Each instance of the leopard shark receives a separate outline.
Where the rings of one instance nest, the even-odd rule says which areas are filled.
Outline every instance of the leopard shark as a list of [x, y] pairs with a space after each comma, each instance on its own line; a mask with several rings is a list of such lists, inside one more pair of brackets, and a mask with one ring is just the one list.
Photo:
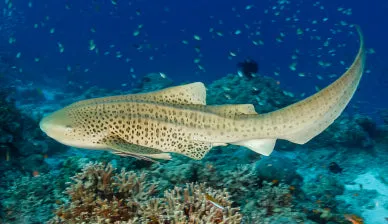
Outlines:
[[365, 53], [363, 36], [359, 27], [356, 28], [360, 37], [360, 46], [356, 57], [347, 71], [336, 80], [325, 88], [305, 99], [278, 110], [262, 114], [256, 113], [253, 104], [206, 105], [206, 89], [203, 83], [199, 82], [172, 87], [152, 92], [105, 97], [84, 100], [76, 102], [45, 117], [40, 122], [40, 129], [50, 137], [63, 144], [74, 147], [99, 150], [108, 150], [119, 155], [151, 160], [156, 159], [171, 159], [170, 153], [178, 153], [198, 160], [202, 159], [211, 148], [217, 146], [235, 145], [243, 146], [263, 155], [269, 156], [274, 149], [277, 138], [299, 144], [304, 144], [322, 132], [338, 118], [348, 104], [355, 92], [362, 76], [365, 64]]

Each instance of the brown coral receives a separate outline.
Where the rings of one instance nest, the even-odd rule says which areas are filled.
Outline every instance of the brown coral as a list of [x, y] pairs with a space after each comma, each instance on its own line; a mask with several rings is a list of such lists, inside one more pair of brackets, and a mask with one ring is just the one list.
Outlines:
[[103, 223], [113, 223], [117, 221], [132, 219], [137, 214], [141, 201], [145, 200], [154, 193], [155, 187], [145, 182], [145, 174], [138, 176], [133, 172], [127, 172], [123, 169], [120, 173], [116, 173], [114, 168], [109, 164], [105, 166], [100, 163], [89, 163], [82, 171], [72, 178], [74, 182], [65, 192], [70, 196], [71, 202], [68, 206], [63, 206], [56, 211], [57, 217], [50, 221], [53, 223], [78, 223], [82, 222], [93, 223], [98, 223], [103, 221]]
[[[60, 207], [56, 212], [56, 216], [48, 223], [142, 223], [151, 224], [216, 223], [240, 223], [242, 218], [237, 208], [232, 208], [228, 192], [224, 191], [208, 188], [203, 184], [189, 184], [184, 188], [175, 187], [173, 190], [166, 191], [163, 198], [151, 198], [156, 191], [156, 185], [147, 183], [145, 174], [138, 175], [133, 172], [129, 172], [122, 169], [119, 174], [110, 164], [105, 166], [100, 163], [90, 163], [80, 173], [73, 177], [73, 182], [66, 192], [70, 197], [70, 204]], [[214, 201], [209, 201], [210, 196]]]
[[249, 209], [251, 212], [248, 223], [302, 223], [306, 218], [306, 214], [294, 207], [293, 198], [293, 192], [296, 188], [280, 182], [276, 180], [271, 182], [263, 181], [262, 186], [255, 195], [256, 201]]
[[[187, 184], [185, 188], [176, 187], [172, 190], [166, 191], [163, 198], [158, 201], [153, 200], [148, 202], [143, 210], [143, 217], [153, 217], [160, 221], [156, 223], [213, 223], [240, 223], [242, 218], [238, 208], [232, 208], [228, 192], [213, 189], [205, 186], [205, 184], [198, 184], [190, 183], [192, 184]], [[219, 206], [220, 207], [215, 206], [212, 202], [207, 199], [206, 195], [210, 195]], [[156, 212], [159, 211], [159, 216], [155, 217]]]

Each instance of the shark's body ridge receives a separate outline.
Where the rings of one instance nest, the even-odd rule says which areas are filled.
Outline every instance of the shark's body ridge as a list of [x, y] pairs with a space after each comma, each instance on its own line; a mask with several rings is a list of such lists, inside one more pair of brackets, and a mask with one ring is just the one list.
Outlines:
[[74, 103], [44, 118], [40, 123], [41, 129], [49, 136], [64, 144], [80, 148], [95, 149], [108, 149], [120, 155], [128, 155], [140, 158], [170, 159], [169, 152], [178, 153], [200, 160], [212, 147], [230, 144], [240, 145], [267, 156], [273, 151], [276, 139], [282, 139], [300, 144], [304, 144], [327, 128], [343, 111], [355, 92], [362, 75], [365, 62], [365, 55], [363, 37], [358, 27], [360, 36], [360, 48], [354, 61], [347, 71], [333, 83], [310, 97], [284, 108], [276, 111], [264, 114], [257, 114], [252, 104], [226, 105], [206, 105], [206, 90], [204, 85], [199, 82], [165, 89], [148, 93], [123, 95], [85, 100]]

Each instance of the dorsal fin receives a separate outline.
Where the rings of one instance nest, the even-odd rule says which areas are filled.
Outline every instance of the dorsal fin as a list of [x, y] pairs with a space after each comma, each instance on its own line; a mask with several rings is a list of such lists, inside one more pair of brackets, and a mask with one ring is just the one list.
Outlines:
[[218, 105], [206, 106], [206, 110], [213, 113], [217, 114], [224, 117], [233, 118], [240, 115], [253, 115], [253, 114], [257, 115], [257, 113], [255, 110], [253, 105], [251, 104], [239, 104], [235, 105], [232, 104], [228, 105]]
[[157, 102], [162, 103], [184, 105], [184, 104], [201, 105], [206, 105], [206, 89], [203, 83], [199, 82], [183, 85], [168, 88], [156, 91], [146, 93], [132, 94], [122, 95], [107, 97], [98, 98], [80, 101], [71, 105], [72, 107], [77, 106], [83, 106], [91, 104], [97, 104], [101, 103], [133, 101], [152, 102]]
[[199, 82], [183, 85], [168, 88], [157, 91], [147, 93], [139, 94], [135, 94], [131, 96], [142, 101], [151, 102], [160, 102], [172, 104], [187, 104], [202, 105], [206, 105], [206, 89], [203, 83]]

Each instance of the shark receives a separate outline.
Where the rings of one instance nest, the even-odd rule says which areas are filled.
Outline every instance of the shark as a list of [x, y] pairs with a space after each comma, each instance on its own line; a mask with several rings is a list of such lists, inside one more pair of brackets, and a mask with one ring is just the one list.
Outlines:
[[245, 147], [258, 153], [267, 156], [273, 152], [277, 139], [282, 139], [298, 144], [304, 144], [322, 132], [336, 120], [346, 107], [354, 94], [362, 76], [365, 64], [365, 58], [364, 39], [360, 28], [356, 26], [360, 40], [360, 44], [357, 55], [351, 65], [344, 74], [325, 88], [307, 98], [283, 108], [269, 113], [258, 114], [251, 104], [206, 105], [206, 89], [204, 84], [200, 82], [177, 86], [146, 93], [121, 95], [83, 100], [69, 105], [43, 118], [39, 123], [41, 130], [50, 137], [63, 144], [73, 147], [97, 150], [108, 150], [116, 154], [154, 161], [154, 159], [171, 160], [171, 153], [178, 153], [197, 160], [202, 159], [210, 149], [216, 146], [236, 145]]

